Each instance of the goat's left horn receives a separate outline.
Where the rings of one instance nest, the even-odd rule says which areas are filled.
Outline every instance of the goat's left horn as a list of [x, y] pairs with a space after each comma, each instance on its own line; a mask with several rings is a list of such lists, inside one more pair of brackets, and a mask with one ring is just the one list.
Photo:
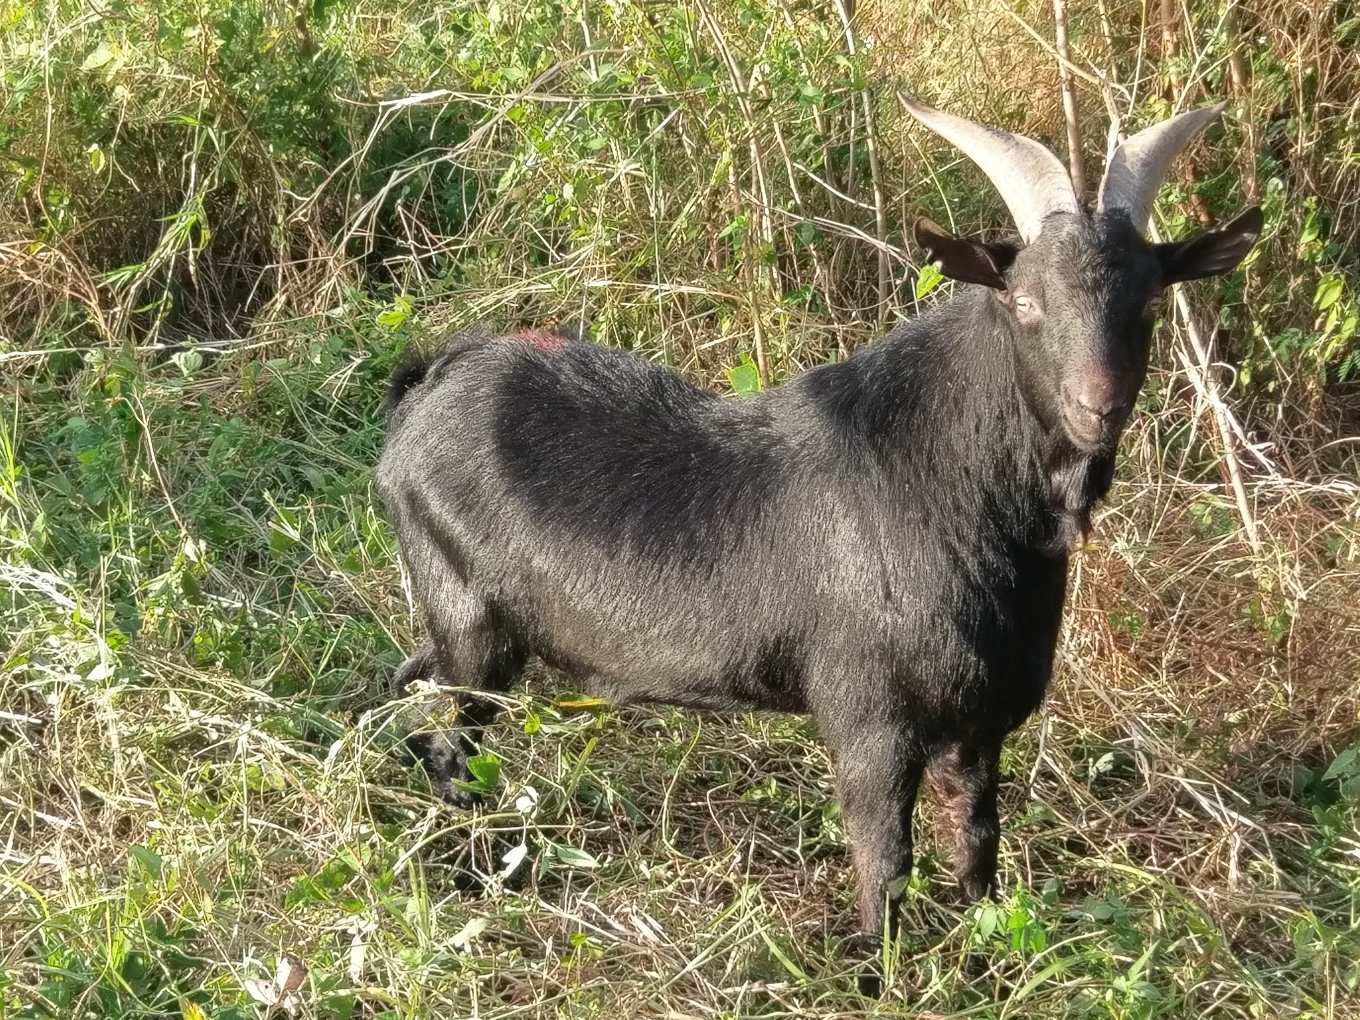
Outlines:
[[902, 97], [903, 106], [917, 119], [958, 148], [983, 170], [1005, 202], [1023, 240], [1028, 244], [1040, 233], [1044, 217], [1054, 212], [1078, 212], [1079, 205], [1068, 171], [1059, 159], [1042, 144], [1027, 137], [994, 129], [931, 108]]
[[1098, 211], [1124, 210], [1139, 232], [1145, 232], [1155, 198], [1174, 160], [1226, 107], [1226, 102], [1185, 112], [1141, 131], [1125, 140], [1112, 154], [1100, 187], [1098, 202]]

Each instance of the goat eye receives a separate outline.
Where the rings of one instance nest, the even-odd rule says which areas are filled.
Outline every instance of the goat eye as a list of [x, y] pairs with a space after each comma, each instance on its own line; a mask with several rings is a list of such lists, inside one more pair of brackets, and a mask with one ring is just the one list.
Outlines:
[[1028, 295], [1017, 293], [1012, 295], [1012, 307], [1015, 314], [1021, 322], [1034, 323], [1041, 317], [1041, 309], [1039, 303]]

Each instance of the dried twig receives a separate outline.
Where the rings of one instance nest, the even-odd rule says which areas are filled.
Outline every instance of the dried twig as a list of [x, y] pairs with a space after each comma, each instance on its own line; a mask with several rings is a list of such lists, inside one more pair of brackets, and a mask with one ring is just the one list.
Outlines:
[[[1182, 287], [1175, 287], [1174, 292], [1174, 304], [1194, 355], [1193, 362], [1183, 348], [1177, 348], [1176, 355], [1196, 391], [1210, 406], [1219, 435], [1224, 463], [1227, 469], [1231, 489], [1249, 544], [1254, 552], [1259, 553], [1261, 549], [1259, 533], [1243, 481], [1243, 475], [1233, 435], [1235, 422], [1232, 413], [1221, 397], [1210, 361], [1208, 349], [1202, 339]], [[1150, 224], [1149, 230], [1154, 242], [1161, 239], [1154, 224]]]
[[[870, 165], [871, 181], [874, 201], [876, 236], [881, 245], [886, 244], [888, 227], [873, 101], [867, 86], [859, 92], [859, 99], [865, 123], [865, 143]], [[891, 291], [891, 277], [888, 258], [881, 246], [878, 253], [878, 317], [881, 322], [886, 312]], [[837, 0], [837, 10], [841, 20], [848, 54], [853, 59], [858, 52], [851, 7], [847, 0]]]
[[1074, 187], [1078, 195], [1084, 194], [1086, 189], [1076, 99], [1068, 47], [1066, 5], [1065, 0], [1053, 0], [1055, 27], [1055, 43], [1059, 59], [1061, 90], [1069, 153], [1069, 167]]

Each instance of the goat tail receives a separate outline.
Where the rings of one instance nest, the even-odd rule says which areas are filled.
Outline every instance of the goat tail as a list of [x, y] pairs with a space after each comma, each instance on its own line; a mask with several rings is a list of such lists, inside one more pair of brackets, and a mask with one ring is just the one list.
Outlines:
[[394, 424], [400, 412], [405, 412], [411, 392], [423, 383], [436, 381], [448, 368], [462, 357], [486, 344], [495, 335], [485, 327], [478, 325], [447, 335], [431, 343], [417, 341], [407, 348], [389, 380], [384, 411], [389, 428]]
[[402, 402], [414, 388], [424, 381], [437, 358], [432, 356], [427, 352], [413, 346], [407, 350], [390, 377], [384, 408], [386, 417], [390, 420]]

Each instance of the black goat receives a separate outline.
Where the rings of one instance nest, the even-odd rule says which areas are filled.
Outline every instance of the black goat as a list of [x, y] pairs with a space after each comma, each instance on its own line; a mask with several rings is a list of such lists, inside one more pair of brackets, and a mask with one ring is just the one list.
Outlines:
[[[821, 366], [748, 400], [726, 400], [630, 355], [542, 333], [461, 337], [433, 361], [412, 360], [394, 376], [379, 482], [429, 635], [398, 675], [493, 691], [506, 690], [532, 655], [570, 673], [613, 702], [661, 702], [710, 710], [763, 709], [812, 712], [834, 756], [837, 786], [859, 878], [859, 930], [880, 935], [912, 861], [912, 808], [927, 768], [943, 795], [953, 828], [958, 879], [970, 898], [990, 889], [996, 869], [998, 757], [1003, 738], [1040, 705], [1051, 671], [1063, 606], [1068, 552], [1111, 483], [1116, 445], [1146, 373], [1155, 298], [1164, 285], [1232, 269], [1262, 229], [1259, 209], [1190, 242], [1152, 245], [1142, 237], [1152, 199], [1172, 159], [1222, 108], [1186, 113], [1131, 138], [1113, 155], [1095, 210], [1080, 205], [1061, 162], [1038, 143], [914, 105], [911, 112], [978, 162], [1005, 198], [1025, 243], [976, 244], [920, 219], [915, 237], [962, 286], [954, 298], [841, 363]], [[456, 802], [469, 745], [448, 737], [425, 740], [426, 767]], [[475, 731], [491, 714], [483, 704], [463, 706]]]

